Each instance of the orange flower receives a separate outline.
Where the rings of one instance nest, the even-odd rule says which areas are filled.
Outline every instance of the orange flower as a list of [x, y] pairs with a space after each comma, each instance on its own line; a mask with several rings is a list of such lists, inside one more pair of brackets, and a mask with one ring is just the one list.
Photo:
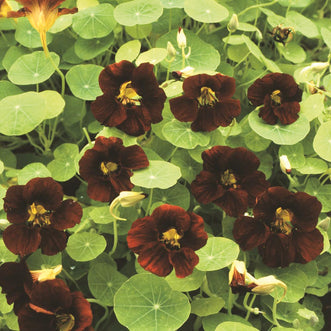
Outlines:
[[0, 18], [3, 17], [7, 17], [7, 13], [12, 9], [9, 4], [8, 4], [6, 0], [0, 0]]
[[57, 18], [62, 15], [67, 14], [71, 14], [76, 13], [78, 9], [76, 8], [69, 9], [65, 8], [58, 8], [64, 0], [16, 0], [24, 7], [17, 11], [12, 11], [8, 12], [7, 17], [11, 17], [16, 18], [26, 16], [29, 20], [32, 26], [39, 32], [42, 44], [42, 45], [47, 56], [48, 55], [48, 51], [46, 39], [46, 33], [52, 26]]

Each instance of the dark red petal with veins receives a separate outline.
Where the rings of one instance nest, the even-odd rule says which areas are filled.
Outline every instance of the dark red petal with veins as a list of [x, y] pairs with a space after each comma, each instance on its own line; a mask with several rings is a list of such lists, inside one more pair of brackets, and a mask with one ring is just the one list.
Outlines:
[[206, 150], [202, 153], [203, 165], [203, 169], [210, 172], [214, 172], [220, 174], [224, 172], [224, 171], [228, 169], [228, 166], [229, 158], [233, 150], [232, 148], [225, 146], [215, 146], [210, 149]]
[[44, 227], [40, 229], [41, 239], [40, 247], [41, 247], [42, 254], [49, 255], [54, 255], [64, 250], [67, 244], [67, 235], [65, 232], [54, 229], [50, 227]]
[[248, 201], [249, 207], [251, 207], [255, 206], [257, 197], [261, 194], [270, 186], [269, 182], [265, 179], [265, 174], [259, 171], [255, 171], [254, 173], [242, 179], [241, 184], [241, 188], [247, 192], [248, 194]]
[[191, 248], [185, 247], [177, 251], [171, 251], [169, 258], [170, 258], [170, 263], [174, 266], [177, 278], [182, 278], [186, 277], [191, 274], [192, 274], [194, 267], [198, 264], [199, 260], [199, 258], [196, 254]]
[[214, 76], [218, 80], [220, 84], [220, 88], [216, 91], [219, 93], [221, 99], [224, 98], [230, 98], [234, 95], [235, 91], [235, 86], [236, 86], [234, 78], [224, 75], [218, 74]]
[[60, 206], [51, 216], [51, 227], [57, 230], [64, 230], [68, 228], [70, 228], [76, 225], [77, 224], [79, 224], [82, 216], [82, 209], [79, 203], [75, 202], [71, 199], [70, 199], [63, 201]]
[[198, 98], [201, 94], [201, 88], [204, 87], [208, 87], [215, 92], [216, 92], [220, 89], [221, 85], [219, 79], [218, 81], [217, 75], [212, 76], [205, 74], [199, 74], [187, 78], [184, 80], [183, 87], [184, 95], [189, 98], [194, 99]]
[[56, 325], [56, 319], [55, 314], [51, 315], [40, 313], [38, 313], [32, 309], [28, 306], [20, 311], [18, 316], [18, 320], [20, 331], [32, 331], [30, 330], [39, 331], [57, 331], [58, 329]]
[[270, 75], [267, 75], [260, 79], [257, 79], [248, 89], [247, 96], [250, 101], [254, 106], [258, 106], [264, 104], [266, 94], [270, 95], [274, 90], [274, 82]]
[[75, 292], [71, 293], [72, 299], [72, 305], [71, 310], [75, 319], [75, 325], [74, 330], [77, 331], [83, 331], [87, 329], [92, 323], [93, 317], [91, 309], [90, 304], [84, 297], [82, 293], [77, 291], [78, 292]]
[[3, 239], [6, 246], [11, 252], [17, 255], [24, 256], [34, 252], [39, 248], [40, 243], [41, 239], [40, 232], [40, 228], [36, 227], [31, 228], [25, 225], [19, 225], [13, 224], [5, 229], [3, 233]]
[[133, 71], [132, 78], [132, 87], [136, 90], [137, 94], [144, 98], [148, 98], [152, 97], [159, 92], [160, 89], [163, 93], [162, 94], [163, 102], [164, 102], [166, 98], [163, 90], [159, 86], [153, 71], [154, 66], [149, 63], [142, 63]]
[[272, 108], [274, 113], [278, 118], [282, 124], [286, 125], [294, 123], [298, 118], [299, 118], [298, 113], [300, 110], [300, 104], [297, 102], [285, 102], [280, 105], [280, 106]]
[[8, 188], [6, 195], [4, 199], [4, 210], [7, 214], [7, 218], [9, 222], [16, 224], [20, 224], [25, 222], [29, 218], [28, 207], [27, 203], [24, 200], [23, 195], [24, 185], [15, 185]]
[[233, 170], [235, 174], [239, 175], [241, 178], [245, 176], [251, 175], [253, 173], [258, 169], [260, 162], [256, 155], [250, 151], [245, 148], [241, 147], [240, 147], [233, 149], [229, 157], [228, 162], [228, 169], [229, 169]]
[[197, 116], [198, 112], [198, 104], [196, 100], [194, 99], [189, 98], [185, 96], [181, 96], [169, 100], [170, 107], [171, 111], [177, 120], [181, 121], [182, 122], [190, 122], [195, 120]]
[[259, 117], [261, 117], [267, 124], [274, 125], [278, 122], [278, 117], [274, 114], [272, 106], [267, 104], [267, 105], [261, 108], [260, 107], [259, 113]]
[[[96, 179], [92, 179], [88, 181], [88, 184], [87, 193], [90, 198], [97, 201], [106, 202], [110, 202], [114, 199], [119, 195], [119, 192], [116, 192], [115, 190], [109, 182], [108, 180], [104, 180], [104, 181]], [[131, 188], [127, 189], [131, 191]]]
[[239, 189], [228, 189], [224, 195], [220, 198], [214, 201], [214, 203], [222, 208], [226, 213], [228, 215], [232, 217], [236, 217], [246, 212], [246, 211], [248, 207], [248, 194], [246, 191]]
[[129, 146], [122, 150], [121, 154], [122, 166], [126, 168], [135, 170], [147, 167], [149, 166], [149, 162], [147, 157], [145, 153], [141, 147], [137, 145], [131, 145], [133, 146]]

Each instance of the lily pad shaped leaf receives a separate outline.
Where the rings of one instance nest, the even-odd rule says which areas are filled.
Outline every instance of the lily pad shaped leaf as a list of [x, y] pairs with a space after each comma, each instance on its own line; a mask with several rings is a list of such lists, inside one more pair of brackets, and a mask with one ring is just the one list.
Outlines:
[[64, 110], [65, 102], [61, 95], [58, 92], [50, 90], [46, 90], [40, 93], [40, 95], [44, 98], [45, 102], [44, 117], [46, 119], [50, 119], [55, 117], [59, 115]]
[[[51, 77], [55, 70], [52, 64], [43, 51], [37, 51], [30, 54], [23, 55], [16, 60], [12, 65], [9, 70], [8, 75], [9, 80], [15, 84], [20, 85], [28, 85], [41, 83], [45, 81]], [[60, 61], [59, 56], [55, 53], [51, 51], [50, 55], [52, 59], [56, 66], [58, 66]]]
[[215, 331], [244, 331], [242, 330], [249, 331], [258, 331], [258, 329], [257, 328], [246, 325], [240, 322], [232, 322], [228, 321], [220, 324], [216, 327]]
[[147, 1], [143, 0], [135, 0], [120, 4], [115, 8], [114, 12], [114, 16], [117, 22], [122, 25], [127, 26], [132, 26], [137, 25], [148, 24], [156, 21], [161, 16], [163, 12], [163, 8], [158, 0], [151, 0]]
[[136, 65], [138, 66], [143, 63], [148, 62], [154, 65], [160, 62], [165, 59], [168, 53], [166, 49], [162, 48], [153, 48], [149, 50], [140, 54], [136, 61]]
[[176, 184], [178, 179], [181, 177], [181, 173], [180, 168], [168, 162], [164, 161], [159, 161], [153, 160], [155, 161], [150, 161], [149, 167], [144, 169], [135, 171], [133, 176], [131, 177], [131, 181], [134, 185], [143, 187], [148, 188], [158, 188], [165, 189], [170, 187]]
[[114, 312], [119, 322], [127, 327], [131, 331], [162, 331], [177, 330], [189, 317], [191, 309], [187, 296], [177, 291], [173, 291], [165, 279], [156, 276], [152, 274], [138, 274], [133, 276], [122, 285], [115, 295], [114, 302]]
[[0, 101], [0, 133], [10, 136], [20, 135], [28, 133], [40, 124], [44, 118], [44, 114], [45, 100], [41, 95], [35, 92], [28, 92], [17, 95], [9, 96]]
[[185, 0], [160, 0], [161, 3], [164, 8], [183, 8]]
[[304, 139], [307, 134], [309, 133], [310, 129], [309, 121], [302, 115], [293, 123], [289, 125], [278, 124], [272, 125], [265, 123], [258, 115], [258, 111], [254, 111], [249, 114], [248, 119], [250, 125], [253, 130], [258, 134], [264, 138], [272, 140], [275, 144], [282, 145], [292, 145]]
[[50, 177], [51, 175], [50, 171], [46, 168], [46, 166], [39, 162], [34, 162], [36, 163], [31, 163], [25, 166], [23, 169], [19, 170], [17, 178], [18, 180], [18, 184], [20, 185], [24, 185], [30, 180], [36, 177]]
[[319, 156], [324, 159], [330, 162], [331, 162], [331, 121], [330, 121], [323, 123], [319, 128], [314, 139], [313, 144], [314, 149]]
[[118, 50], [115, 56], [115, 62], [119, 62], [123, 60], [125, 60], [132, 61], [136, 59], [140, 52], [141, 46], [141, 42], [138, 40], [131, 40], [121, 46]]

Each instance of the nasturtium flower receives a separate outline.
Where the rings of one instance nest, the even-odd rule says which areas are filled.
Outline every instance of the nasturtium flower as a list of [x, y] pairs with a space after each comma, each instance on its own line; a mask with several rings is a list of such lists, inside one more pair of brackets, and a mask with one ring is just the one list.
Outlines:
[[203, 170], [197, 175], [195, 180], [191, 184], [191, 190], [197, 201], [204, 204], [213, 203], [219, 206], [230, 216], [237, 216], [244, 213], [248, 207], [253, 207], [257, 196], [263, 192], [269, 185], [263, 173], [257, 170], [260, 163], [255, 154], [242, 147], [236, 148], [232, 148], [225, 146], [215, 146], [210, 149], [202, 152], [203, 166]]
[[82, 215], [82, 209], [79, 203], [75, 202], [71, 199], [63, 200], [63, 193], [61, 185], [49, 177], [45, 178], [36, 178], [32, 179], [25, 185], [15, 185], [8, 188], [4, 201], [4, 209], [7, 214], [8, 221], [13, 224], [6, 228], [3, 234], [3, 239], [5, 244], [10, 251], [21, 256], [24, 256], [35, 251], [40, 247], [43, 254], [48, 255], [53, 255], [65, 249], [67, 241], [67, 235], [63, 230], [73, 227], [80, 222]]
[[26, 16], [29, 20], [32, 26], [39, 32], [43, 48], [47, 56], [48, 54], [48, 49], [46, 39], [46, 33], [53, 25], [58, 17], [62, 15], [76, 13], [78, 9], [76, 8], [69, 9], [65, 8], [57, 8], [66, 0], [16, 0], [24, 7], [19, 10], [15, 12], [15, 11], [8, 12], [7, 17], [17, 18]]
[[212, 76], [207, 74], [199, 74], [188, 77], [184, 80], [183, 87], [184, 95], [174, 98], [170, 100], [170, 109], [177, 120], [184, 122], [192, 122], [191, 127], [192, 131], [210, 131], [214, 130], [220, 126], [225, 127], [230, 125], [235, 117], [241, 113], [240, 101], [232, 98], [235, 91], [235, 79], [221, 74], [217, 74]]
[[148, 167], [149, 163], [146, 155], [141, 147], [137, 145], [133, 145], [125, 148], [121, 139], [113, 137], [108, 138], [102, 137], [98, 137], [95, 141], [95, 146], [91, 149], [87, 150], [79, 162], [79, 168], [80, 174], [88, 183], [87, 193], [91, 199], [104, 202], [111, 202], [119, 195], [121, 191], [130, 191], [134, 186], [130, 181], [130, 177], [134, 174], [130, 171]]
[[143, 63], [136, 67], [129, 61], [123, 60], [123, 61], [109, 65], [102, 71], [99, 77], [99, 84], [101, 89], [104, 94], [98, 97], [91, 105], [91, 109], [94, 116], [101, 124], [110, 127], [116, 127], [128, 134], [134, 136], [138, 136], [143, 134], [151, 128], [151, 123], [159, 123], [162, 119], [162, 111], [166, 97], [165, 93], [159, 86], [156, 78], [153, 72], [153, 65], [149, 63]]
[[280, 123], [286, 125], [294, 122], [299, 118], [298, 114], [300, 110], [300, 102], [302, 98], [302, 91], [296, 83], [293, 77], [290, 75], [282, 73], [270, 73], [260, 79], [258, 79], [249, 87], [247, 97], [254, 106], [263, 106], [259, 111], [259, 116], [267, 123], [273, 125], [280, 121]]
[[316, 227], [322, 206], [320, 202], [314, 197], [302, 192], [293, 193], [282, 187], [272, 187], [259, 196], [257, 203], [253, 210], [254, 217], [245, 216], [241, 216], [235, 221], [233, 231], [234, 238], [243, 250], [250, 250], [257, 247], [264, 263], [271, 267], [285, 267], [294, 262], [303, 264], [315, 259], [320, 254], [323, 249], [323, 236]]
[[194, 268], [200, 260], [194, 251], [199, 249], [205, 245], [208, 237], [204, 229], [204, 221], [200, 216], [192, 212], [187, 212], [181, 207], [165, 204], [155, 209], [151, 215], [140, 218], [135, 221], [128, 233], [127, 240], [128, 246], [134, 253], [138, 254], [138, 262], [144, 269], [159, 276], [163, 277], [171, 273], [174, 267], [177, 277], [183, 278], [191, 274]]
[[0, 0], [0, 18], [3, 17], [7, 17], [8, 12], [12, 9], [6, 0]]
[[30, 294], [30, 301], [18, 312], [18, 322], [21, 331], [41, 330], [54, 331], [84, 331], [93, 330], [91, 326], [93, 318], [90, 305], [81, 292], [71, 292], [62, 279], [55, 279], [42, 282], [34, 286]]

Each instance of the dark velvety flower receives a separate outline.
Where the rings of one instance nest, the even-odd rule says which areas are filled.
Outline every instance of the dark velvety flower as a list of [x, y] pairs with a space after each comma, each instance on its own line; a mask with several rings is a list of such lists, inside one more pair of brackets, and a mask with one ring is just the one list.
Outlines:
[[235, 80], [234, 78], [219, 74], [213, 76], [205, 74], [200, 74], [189, 77], [184, 80], [183, 87], [184, 95], [170, 100], [170, 108], [176, 119], [183, 122], [192, 122], [191, 127], [192, 131], [211, 131], [221, 126], [225, 127], [230, 125], [233, 119], [241, 113], [240, 100], [231, 99], [235, 91]]
[[166, 204], [155, 209], [151, 215], [136, 220], [129, 231], [127, 237], [128, 247], [135, 253], [139, 255], [138, 261], [143, 268], [159, 276], [163, 277], [169, 274], [174, 267], [177, 277], [183, 278], [191, 274], [194, 268], [200, 260], [194, 251], [199, 249], [205, 245], [207, 241], [207, 234], [204, 230], [204, 222], [202, 218], [196, 214], [191, 212], [186, 212], [183, 208]]
[[323, 238], [320, 232], [316, 227], [321, 209], [321, 203], [314, 197], [302, 192], [293, 193], [282, 187], [271, 187], [264, 193], [259, 198], [253, 212], [255, 217], [241, 216], [235, 221], [233, 233], [235, 239], [243, 250], [251, 250], [257, 246], [265, 264], [271, 267], [286, 266], [293, 262], [302, 263], [306, 263], [316, 258], [321, 252], [323, 248]]
[[301, 101], [302, 91], [290, 75], [281, 73], [269, 73], [261, 79], [257, 79], [248, 89], [248, 98], [254, 106], [259, 106], [263, 105], [259, 112], [259, 116], [267, 123], [272, 125], [276, 124], [278, 120], [285, 125], [295, 122], [298, 118], [298, 113], [300, 110], [300, 106], [299, 102]]
[[159, 123], [162, 119], [162, 111], [166, 97], [165, 93], [159, 86], [153, 71], [153, 65], [148, 63], [143, 63], [136, 68], [131, 62], [123, 61], [109, 65], [102, 71], [99, 77], [99, 84], [104, 94], [98, 97], [91, 105], [91, 109], [95, 118], [102, 124], [109, 127], [116, 127], [128, 134], [134, 136], [138, 136], [143, 134], [151, 128], [151, 123]]
[[72, 227], [79, 223], [82, 216], [82, 207], [77, 203], [70, 199], [63, 201], [63, 193], [61, 185], [51, 178], [47, 178], [35, 178], [31, 180], [25, 185], [15, 185], [8, 188], [4, 201], [4, 209], [7, 214], [8, 221], [13, 224], [6, 228], [3, 234], [3, 240], [8, 249], [15, 254], [24, 256], [35, 251], [40, 247], [43, 254], [49, 255], [53, 255], [65, 249], [67, 241], [67, 235], [64, 230]]
[[191, 191], [199, 203], [207, 204], [212, 202], [219, 206], [230, 216], [237, 216], [244, 213], [247, 210], [248, 206], [253, 207], [257, 196], [265, 190], [269, 185], [263, 173], [257, 170], [259, 166], [259, 159], [251, 152], [244, 148], [232, 148], [225, 146], [214, 146], [214, 147], [202, 153], [203, 165], [203, 169], [191, 184]]
[[89, 302], [83, 296], [81, 292], [71, 292], [63, 281], [59, 279], [50, 280], [37, 284], [33, 289], [30, 296], [30, 302], [21, 309], [18, 315], [19, 326], [21, 331], [60, 331], [84, 331], [91, 330], [91, 324], [93, 318]]
[[95, 141], [95, 146], [91, 149], [87, 150], [79, 162], [80, 174], [88, 183], [87, 193], [91, 199], [106, 202], [110, 202], [119, 195], [120, 191], [128, 191], [132, 189], [134, 185], [130, 182], [130, 178], [133, 174], [131, 170], [135, 170], [147, 167], [149, 164], [147, 157], [142, 148], [137, 145], [133, 145], [125, 148], [121, 139], [113, 137], [108, 138], [102, 137], [98, 137]]
[[26, 16], [29, 20], [32, 26], [39, 32], [43, 48], [48, 55], [48, 53], [46, 38], [46, 33], [53, 25], [58, 17], [62, 15], [68, 14], [72, 14], [77, 12], [77, 8], [68, 9], [66, 8], [57, 8], [66, 0], [16, 0], [24, 7], [19, 10], [15, 12], [15, 11], [8, 12], [7, 17], [17, 18]]

